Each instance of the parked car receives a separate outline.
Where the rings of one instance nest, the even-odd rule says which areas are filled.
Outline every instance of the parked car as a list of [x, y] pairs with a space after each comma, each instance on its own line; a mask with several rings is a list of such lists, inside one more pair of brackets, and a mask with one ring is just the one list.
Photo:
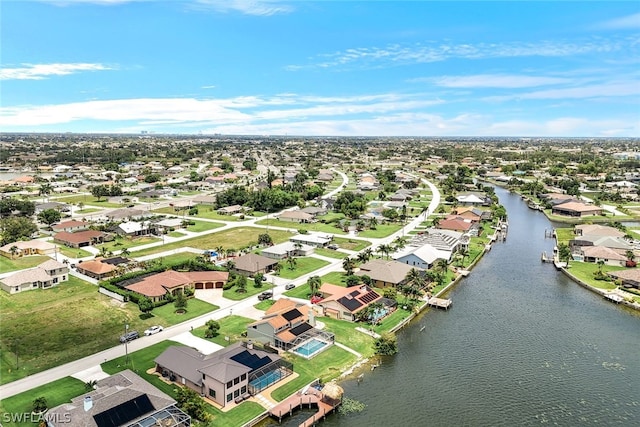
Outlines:
[[265, 291], [258, 295], [258, 299], [261, 301], [272, 298], [273, 296], [273, 292], [271, 291]]
[[149, 336], [157, 333], [162, 331], [163, 329], [163, 327], [158, 325], [154, 325], [144, 331], [144, 335], [147, 336]]
[[128, 332], [120, 337], [120, 342], [123, 343], [139, 338], [139, 334], [136, 330]]
[[290, 290], [295, 288], [295, 285], [292, 283], [287, 283], [289, 284], [285, 285], [285, 290]]
[[329, 244], [327, 247], [329, 249], [336, 250], [340, 247], [336, 244]]

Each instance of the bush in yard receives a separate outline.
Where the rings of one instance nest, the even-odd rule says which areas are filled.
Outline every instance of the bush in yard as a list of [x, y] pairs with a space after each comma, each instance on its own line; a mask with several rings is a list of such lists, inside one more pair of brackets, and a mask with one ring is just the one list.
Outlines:
[[148, 313], [153, 310], [154, 306], [153, 302], [148, 297], [144, 296], [143, 296], [138, 299], [138, 306], [141, 312], [146, 313], [144, 314]]
[[187, 300], [183, 293], [182, 292], [178, 292], [177, 296], [175, 298], [174, 304], [177, 310], [178, 309], [186, 309], [187, 305]]
[[185, 386], [186, 387], [178, 387], [176, 395], [177, 406], [194, 419], [204, 422], [211, 420], [211, 415], [206, 411], [205, 402], [200, 396], [200, 395], [191, 389]]
[[220, 326], [218, 322], [212, 319], [208, 321], [207, 320], [206, 325], [205, 338], [212, 338], [218, 335], [219, 333]]
[[33, 401], [33, 412], [36, 413], [41, 413], [47, 410], [48, 406], [47, 402], [45, 397], [42, 396], [37, 398]]
[[380, 355], [393, 355], [397, 353], [397, 341], [395, 336], [389, 333], [385, 333], [379, 338], [374, 341], [374, 350], [375, 354]]

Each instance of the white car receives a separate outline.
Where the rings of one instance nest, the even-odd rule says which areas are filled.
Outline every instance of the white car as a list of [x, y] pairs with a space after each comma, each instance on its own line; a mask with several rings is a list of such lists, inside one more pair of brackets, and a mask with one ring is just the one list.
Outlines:
[[153, 326], [152, 326], [143, 332], [146, 337], [157, 333], [162, 331], [164, 327], [157, 325]]

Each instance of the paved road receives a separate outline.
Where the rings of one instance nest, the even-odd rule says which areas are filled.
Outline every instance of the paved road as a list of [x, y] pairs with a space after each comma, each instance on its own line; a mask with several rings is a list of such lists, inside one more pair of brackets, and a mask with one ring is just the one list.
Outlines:
[[[106, 361], [125, 355], [125, 345], [120, 344], [114, 347], [72, 362], [41, 372], [7, 384], [0, 386], [0, 400], [39, 386], [97, 366]], [[222, 308], [174, 326], [168, 327], [163, 331], [153, 336], [144, 336], [127, 344], [127, 352], [133, 352], [145, 348], [201, 326], [209, 319], [219, 319], [233, 313], [239, 314], [249, 309], [259, 301], [256, 295], [241, 301], [229, 303]], [[269, 274], [266, 281], [274, 284], [274, 298], [280, 297], [285, 290], [283, 285], [293, 282], [296, 286], [306, 283], [307, 279], [313, 275], [322, 275], [342, 269], [342, 260], [322, 257], [331, 263], [318, 270], [293, 280], [288, 280]], [[440, 202], [440, 193], [434, 185], [423, 178], [424, 183], [430, 187], [433, 196], [428, 209], [410, 222], [401, 230], [383, 239], [366, 239], [377, 245], [390, 243], [397, 237], [405, 234], [416, 227], [435, 211]], [[345, 174], [339, 172], [343, 177], [343, 184], [340, 188], [344, 187], [348, 179]], [[234, 223], [229, 226], [244, 226], [248, 222], [244, 221], [239, 223]], [[220, 228], [211, 231], [221, 231]]]

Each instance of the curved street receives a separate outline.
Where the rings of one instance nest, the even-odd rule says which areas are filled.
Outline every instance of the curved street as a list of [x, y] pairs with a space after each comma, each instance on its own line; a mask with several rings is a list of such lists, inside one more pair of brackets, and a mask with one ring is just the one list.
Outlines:
[[[93, 369], [100, 373], [100, 363], [125, 355], [125, 345], [121, 344], [116, 346], [72, 362], [37, 373], [16, 381], [0, 386], [0, 397], [4, 399], [33, 388], [86, 370]], [[244, 315], [255, 318], [255, 310], [253, 306], [259, 302], [257, 295], [238, 301], [224, 300], [221, 305], [218, 300], [219, 309], [182, 323], [166, 328], [161, 332], [151, 336], [144, 336], [127, 344], [129, 352], [133, 352], [172, 338], [201, 326], [209, 319], [219, 319], [231, 314]], [[382, 244], [388, 244], [398, 237], [406, 234], [428, 218], [433, 213], [440, 203], [440, 194], [435, 185], [425, 179], [421, 178], [422, 182], [429, 187], [432, 194], [432, 198], [427, 209], [408, 223], [400, 230], [387, 237], [378, 239], [372, 238], [349, 237], [356, 239], [370, 241], [373, 249]], [[330, 262], [330, 264], [293, 280], [284, 279], [267, 273], [267, 282], [274, 284], [273, 297], [278, 298], [285, 292], [284, 285], [292, 282], [297, 286], [305, 283], [309, 277], [317, 275], [321, 276], [333, 271], [338, 271], [342, 269], [342, 259], [337, 259], [312, 255]], [[259, 220], [275, 217], [279, 212], [263, 217], [229, 223], [222, 227], [175, 239], [172, 241], [180, 241], [197, 236], [214, 233], [231, 228], [246, 226], [265, 227], [254, 223]], [[348, 183], [348, 175], [334, 169], [343, 179], [342, 185], [328, 193], [323, 197], [331, 197], [343, 189]], [[136, 250], [162, 245], [163, 241], [133, 248], [130, 250], [134, 255]], [[180, 249], [152, 255], [152, 257], [164, 256], [185, 250], [185, 247]], [[97, 281], [73, 271], [71, 273], [95, 284]], [[288, 228], [269, 226], [273, 229], [292, 230]], [[345, 252], [345, 256], [356, 254], [358, 252]], [[75, 262], [79, 260], [70, 258], [68, 262]], [[344, 235], [335, 235], [340, 238]]]

